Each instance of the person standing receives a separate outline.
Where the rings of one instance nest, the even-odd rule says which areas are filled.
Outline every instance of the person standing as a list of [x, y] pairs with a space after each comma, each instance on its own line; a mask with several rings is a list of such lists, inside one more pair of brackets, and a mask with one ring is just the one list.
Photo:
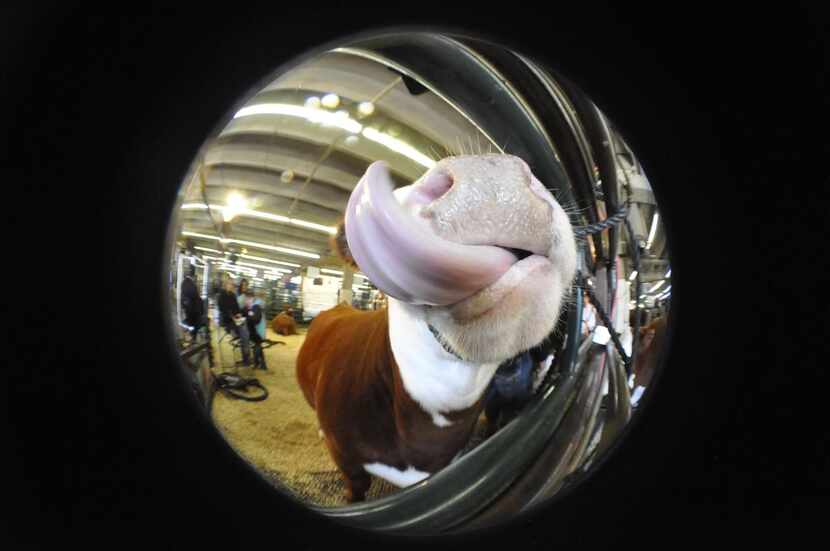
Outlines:
[[254, 354], [254, 368], [259, 367], [263, 369], [267, 369], [265, 364], [263, 351], [261, 346], [266, 337], [266, 322], [264, 310], [264, 302], [252, 290], [248, 289], [243, 296], [244, 300], [243, 314], [246, 318], [246, 322], [250, 339], [254, 344], [253, 348]]
[[205, 314], [206, 314], [203, 301], [199, 294], [195, 278], [196, 267], [191, 264], [188, 269], [187, 275], [183, 279], [181, 285], [181, 307], [184, 315], [182, 320], [184, 324], [188, 326], [191, 337], [194, 338], [200, 328], [206, 326]]
[[237, 290], [237, 298], [240, 310], [244, 309], [245, 303], [245, 296], [249, 288], [249, 281], [245, 278], [241, 278]]
[[582, 329], [583, 336], [589, 335], [596, 328], [597, 322], [597, 312], [595, 307], [590, 301], [589, 295], [586, 292], [583, 296]]
[[242, 354], [242, 366], [250, 366], [250, 338], [245, 318], [242, 316], [238, 298], [234, 291], [233, 279], [228, 278], [225, 282], [225, 288], [219, 293], [217, 301], [220, 315], [220, 323], [224, 328], [226, 332], [231, 333], [239, 337]]

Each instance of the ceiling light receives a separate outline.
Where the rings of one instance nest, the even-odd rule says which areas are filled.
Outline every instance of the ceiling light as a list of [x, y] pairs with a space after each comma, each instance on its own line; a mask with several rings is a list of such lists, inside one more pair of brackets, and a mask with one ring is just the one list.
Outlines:
[[340, 99], [339, 96], [333, 93], [331, 93], [324, 95], [321, 101], [323, 106], [330, 109], [334, 109], [338, 107], [340, 103]]
[[259, 264], [251, 263], [249, 262], [237, 261], [237, 264], [248, 266], [256, 268], [284, 273], [291, 273], [292, 270]]
[[647, 241], [646, 250], [650, 249], [656, 234], [658, 220], [659, 218], [659, 213], [655, 212]]
[[234, 118], [257, 115], [279, 115], [296, 117], [305, 119], [313, 123], [317, 123], [337, 127], [355, 134], [362, 130], [362, 125], [353, 119], [347, 117], [343, 117], [327, 111], [301, 106], [287, 104], [271, 103], [266, 103], [245, 107], [236, 113]]
[[240, 193], [236, 192], [231, 192], [228, 196], [226, 201], [228, 206], [232, 208], [236, 208], [243, 209], [247, 207], [247, 201]]
[[369, 116], [373, 114], [375, 110], [375, 105], [370, 101], [363, 101], [358, 106], [358, 113], [364, 116]]
[[[218, 250], [204, 247], [196, 246], [195, 245], [194, 249], [199, 250], [210, 252], [213, 252], [218, 254], [222, 254], [222, 252]], [[211, 257], [207, 257], [205, 258], [209, 258]]]
[[418, 151], [412, 146], [387, 134], [381, 132], [371, 127], [363, 128], [362, 135], [371, 140], [381, 144], [390, 149], [400, 154], [409, 158], [427, 168], [432, 168], [436, 163], [434, 160], [423, 154]]
[[283, 247], [248, 241], [231, 239], [228, 239], [224, 242], [242, 244], [257, 248], [279, 252], [292, 255], [315, 259], [319, 259], [320, 255], [316, 253]]
[[247, 200], [242, 195], [237, 192], [231, 192], [226, 199], [227, 206], [222, 209], [224, 222], [230, 222], [241, 210], [245, 210], [247, 207]]
[[241, 274], [249, 276], [257, 276], [257, 270], [251, 270], [234, 266], [226, 265], [221, 265], [220, 268], [228, 271], [232, 271], [238, 274]]
[[655, 284], [648, 292], [651, 293], [658, 289], [663, 285], [665, 284], [665, 280], [661, 280]]
[[292, 182], [294, 178], [294, 174], [293, 170], [286, 170], [281, 173], [280, 179], [282, 182], [287, 184]]
[[319, 270], [323, 273], [338, 275], [342, 276], [345, 272], [336, 270], [329, 269], [321, 269]]
[[290, 224], [298, 226], [317, 230], [334, 235], [338, 232], [336, 227], [327, 226], [292, 218], [288, 220]]
[[317, 259], [321, 258], [319, 254], [282, 247], [243, 240], [233, 239], [223, 239], [218, 237], [192, 232], [184, 231], [183, 235], [219, 241], [225, 243], [232, 243], [279, 252], [291, 255]]
[[[336, 235], [336, 227], [322, 225], [298, 219], [246, 208], [235, 209], [234, 216], [244, 216], [262, 219], [277, 222], [284, 223], [316, 230], [333, 235]], [[187, 210], [200, 209], [204, 210], [209, 207], [201, 203], [189, 203], [181, 206], [182, 210]], [[223, 211], [226, 208], [221, 205], [211, 204], [209, 206], [211, 210]]]
[[340, 128], [354, 134], [362, 133], [366, 137], [394, 151], [411, 159], [427, 168], [435, 166], [436, 162], [427, 156], [421, 153], [409, 144], [397, 139], [390, 134], [385, 134], [374, 128], [364, 128], [360, 123], [353, 119], [322, 110], [301, 106], [285, 104], [268, 103], [244, 107], [235, 114], [233, 118], [265, 114], [291, 116], [303, 118], [311, 122]]
[[321, 104], [320, 98], [315, 96], [311, 96], [306, 99], [304, 103], [305, 107], [313, 109], [319, 108]]
[[344, 141], [344, 143], [348, 146], [352, 146], [356, 145], [360, 141], [358, 137], [354, 135], [349, 135]]
[[629, 278], [629, 281], [633, 281], [637, 276], [639, 271], [635, 270], [630, 274]]
[[248, 259], [255, 260], [283, 265], [289, 266], [297, 268], [301, 266], [298, 264], [282, 261], [265, 258], [251, 255], [243, 254], [242, 257]]

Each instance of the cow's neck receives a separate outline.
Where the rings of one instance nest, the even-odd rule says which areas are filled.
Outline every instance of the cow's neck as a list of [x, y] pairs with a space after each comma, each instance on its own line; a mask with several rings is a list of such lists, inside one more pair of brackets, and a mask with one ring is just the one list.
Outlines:
[[473, 406], [483, 394], [497, 369], [499, 364], [480, 364], [464, 361], [447, 352], [438, 342], [425, 321], [417, 315], [417, 308], [390, 298], [388, 304], [390, 342], [406, 393], [430, 415], [437, 426], [445, 426], [451, 423], [442, 414], [463, 410]]

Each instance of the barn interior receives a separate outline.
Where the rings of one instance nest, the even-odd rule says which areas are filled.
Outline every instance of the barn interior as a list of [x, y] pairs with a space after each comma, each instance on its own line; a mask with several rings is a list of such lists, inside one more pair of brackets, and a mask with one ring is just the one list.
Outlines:
[[[321, 312], [343, 302], [364, 310], [383, 308], [385, 297], [366, 275], [345, 265], [333, 252], [329, 242], [344, 214], [350, 194], [371, 162], [385, 160], [398, 187], [413, 183], [445, 156], [485, 152], [522, 153], [521, 144], [512, 145], [433, 80], [369, 48], [345, 47], [321, 53], [275, 77], [235, 109], [231, 119], [205, 144], [182, 181], [179, 200], [172, 217], [173, 237], [169, 276], [171, 319], [184, 358], [192, 347], [202, 344], [212, 376], [227, 373], [257, 379], [268, 392], [264, 400], [248, 401], [223, 392], [212, 393], [210, 415], [229, 444], [272, 483], [306, 503], [327, 507], [345, 506], [342, 482], [319, 435], [314, 411], [306, 403], [295, 379], [295, 360], [310, 322]], [[617, 289], [624, 299], [612, 316], [628, 353], [637, 337], [633, 330], [666, 315], [671, 297], [671, 274], [665, 230], [653, 191], [640, 162], [607, 118], [603, 118], [613, 135], [617, 180], [630, 199], [627, 221], [631, 232], [619, 231], [616, 240], [607, 231], [588, 243], [591, 257], [596, 260], [598, 244], [616, 248]], [[244, 279], [262, 302], [267, 324], [266, 343], [262, 351], [267, 370], [239, 365], [240, 347], [220, 324], [216, 293], [228, 279], [236, 289]], [[588, 205], [584, 196], [574, 195], [570, 209], [575, 227], [589, 224], [591, 210], [601, 219], [610, 214], [597, 166], [593, 166], [593, 194]], [[181, 288], [188, 276], [194, 281], [207, 310], [208, 329], [193, 336], [182, 309]], [[651, 374], [628, 373], [626, 395], [635, 409]], [[368, 496], [371, 501], [399, 490], [377, 478]], [[280, 335], [274, 321], [282, 312], [292, 318], [296, 330]], [[485, 437], [477, 430], [467, 449], [473, 450]], [[254, 398], [262, 389], [251, 388], [240, 392]]]

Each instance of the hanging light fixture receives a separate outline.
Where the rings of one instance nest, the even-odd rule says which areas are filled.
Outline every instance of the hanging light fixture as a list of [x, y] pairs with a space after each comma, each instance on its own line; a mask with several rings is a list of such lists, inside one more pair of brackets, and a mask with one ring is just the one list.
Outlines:
[[322, 105], [327, 108], [332, 109], [337, 108], [340, 104], [340, 99], [338, 95], [333, 93], [329, 93], [324, 96], [321, 101]]
[[223, 218], [225, 222], [229, 222], [241, 211], [247, 209], [247, 200], [240, 194], [236, 192], [233, 192], [228, 195], [226, 202], [227, 206], [223, 210]]
[[655, 212], [655, 213], [652, 219], [652, 223], [651, 227], [645, 248], [647, 251], [651, 247], [656, 234], [657, 227], [659, 218], [659, 213]]
[[375, 111], [375, 106], [373, 102], [369, 101], [363, 101], [358, 106], [358, 113], [364, 117], [372, 115]]

